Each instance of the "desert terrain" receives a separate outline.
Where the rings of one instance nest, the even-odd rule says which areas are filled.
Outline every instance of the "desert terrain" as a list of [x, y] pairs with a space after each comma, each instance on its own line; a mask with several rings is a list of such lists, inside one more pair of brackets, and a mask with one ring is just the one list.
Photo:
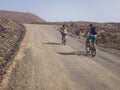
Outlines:
[[[41, 21], [41, 22], [36, 21], [26, 22], [27, 21], [21, 22], [9, 18], [1, 17], [0, 20], [0, 90], [120, 90], [120, 59], [119, 61], [120, 55], [120, 39], [119, 37], [120, 33], [120, 29], [119, 23], [93, 23], [97, 28], [98, 32], [97, 55], [93, 58], [90, 54], [86, 53], [84, 45], [84, 40], [79, 39], [76, 34], [76, 30], [80, 30], [81, 32], [85, 32], [91, 22], [53, 22], [55, 23]], [[61, 45], [61, 35], [59, 31], [60, 27], [64, 24], [68, 25], [69, 33], [67, 39], [67, 45]]]

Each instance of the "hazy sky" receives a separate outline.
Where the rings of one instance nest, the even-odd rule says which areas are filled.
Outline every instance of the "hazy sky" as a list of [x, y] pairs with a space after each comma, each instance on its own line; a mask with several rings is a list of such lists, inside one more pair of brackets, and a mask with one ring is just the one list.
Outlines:
[[120, 22], [120, 0], [0, 0], [0, 10], [9, 10], [14, 11], [27, 12], [31, 12], [46, 20], [47, 21], [86, 21], [109, 22]]

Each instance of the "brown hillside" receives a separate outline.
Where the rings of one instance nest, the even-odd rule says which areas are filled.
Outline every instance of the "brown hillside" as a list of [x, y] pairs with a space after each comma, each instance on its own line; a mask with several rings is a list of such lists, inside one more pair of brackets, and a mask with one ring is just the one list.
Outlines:
[[31, 23], [40, 22], [44, 22], [44, 20], [37, 16], [31, 13], [23, 13], [10, 11], [0, 11], [0, 17], [2, 17], [13, 20], [20, 23]]
[[11, 62], [14, 57], [15, 54], [21, 41], [25, 34], [25, 27], [22, 25], [13, 21], [8, 19], [0, 18], [0, 84], [3, 77], [4, 73], [5, 74], [7, 69]]

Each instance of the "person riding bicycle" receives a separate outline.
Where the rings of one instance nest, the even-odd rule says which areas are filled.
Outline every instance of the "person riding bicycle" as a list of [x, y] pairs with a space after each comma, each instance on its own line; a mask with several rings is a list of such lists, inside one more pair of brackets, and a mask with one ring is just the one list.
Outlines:
[[97, 38], [97, 33], [95, 25], [94, 27], [93, 24], [88, 25], [90, 26], [90, 29], [87, 30], [84, 36], [86, 37], [87, 35], [86, 42], [86, 43], [90, 41], [88, 40], [93, 40], [93, 43], [95, 44], [93, 44], [95, 48], [96, 46], [95, 42]]
[[62, 29], [60, 30], [62, 37], [62, 42], [65, 38], [66, 40], [66, 36], [68, 32], [68, 29], [66, 25], [63, 25]]

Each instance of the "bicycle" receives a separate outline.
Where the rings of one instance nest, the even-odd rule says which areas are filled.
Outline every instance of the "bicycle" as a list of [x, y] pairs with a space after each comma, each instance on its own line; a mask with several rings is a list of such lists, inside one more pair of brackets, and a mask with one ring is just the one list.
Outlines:
[[63, 34], [62, 39], [62, 44], [65, 45], [66, 45], [67, 40], [66, 35], [68, 34]]
[[94, 44], [95, 40], [89, 40], [87, 41], [85, 46], [86, 50], [87, 53], [91, 53], [91, 56], [94, 57], [96, 56], [96, 47], [95, 49]]

